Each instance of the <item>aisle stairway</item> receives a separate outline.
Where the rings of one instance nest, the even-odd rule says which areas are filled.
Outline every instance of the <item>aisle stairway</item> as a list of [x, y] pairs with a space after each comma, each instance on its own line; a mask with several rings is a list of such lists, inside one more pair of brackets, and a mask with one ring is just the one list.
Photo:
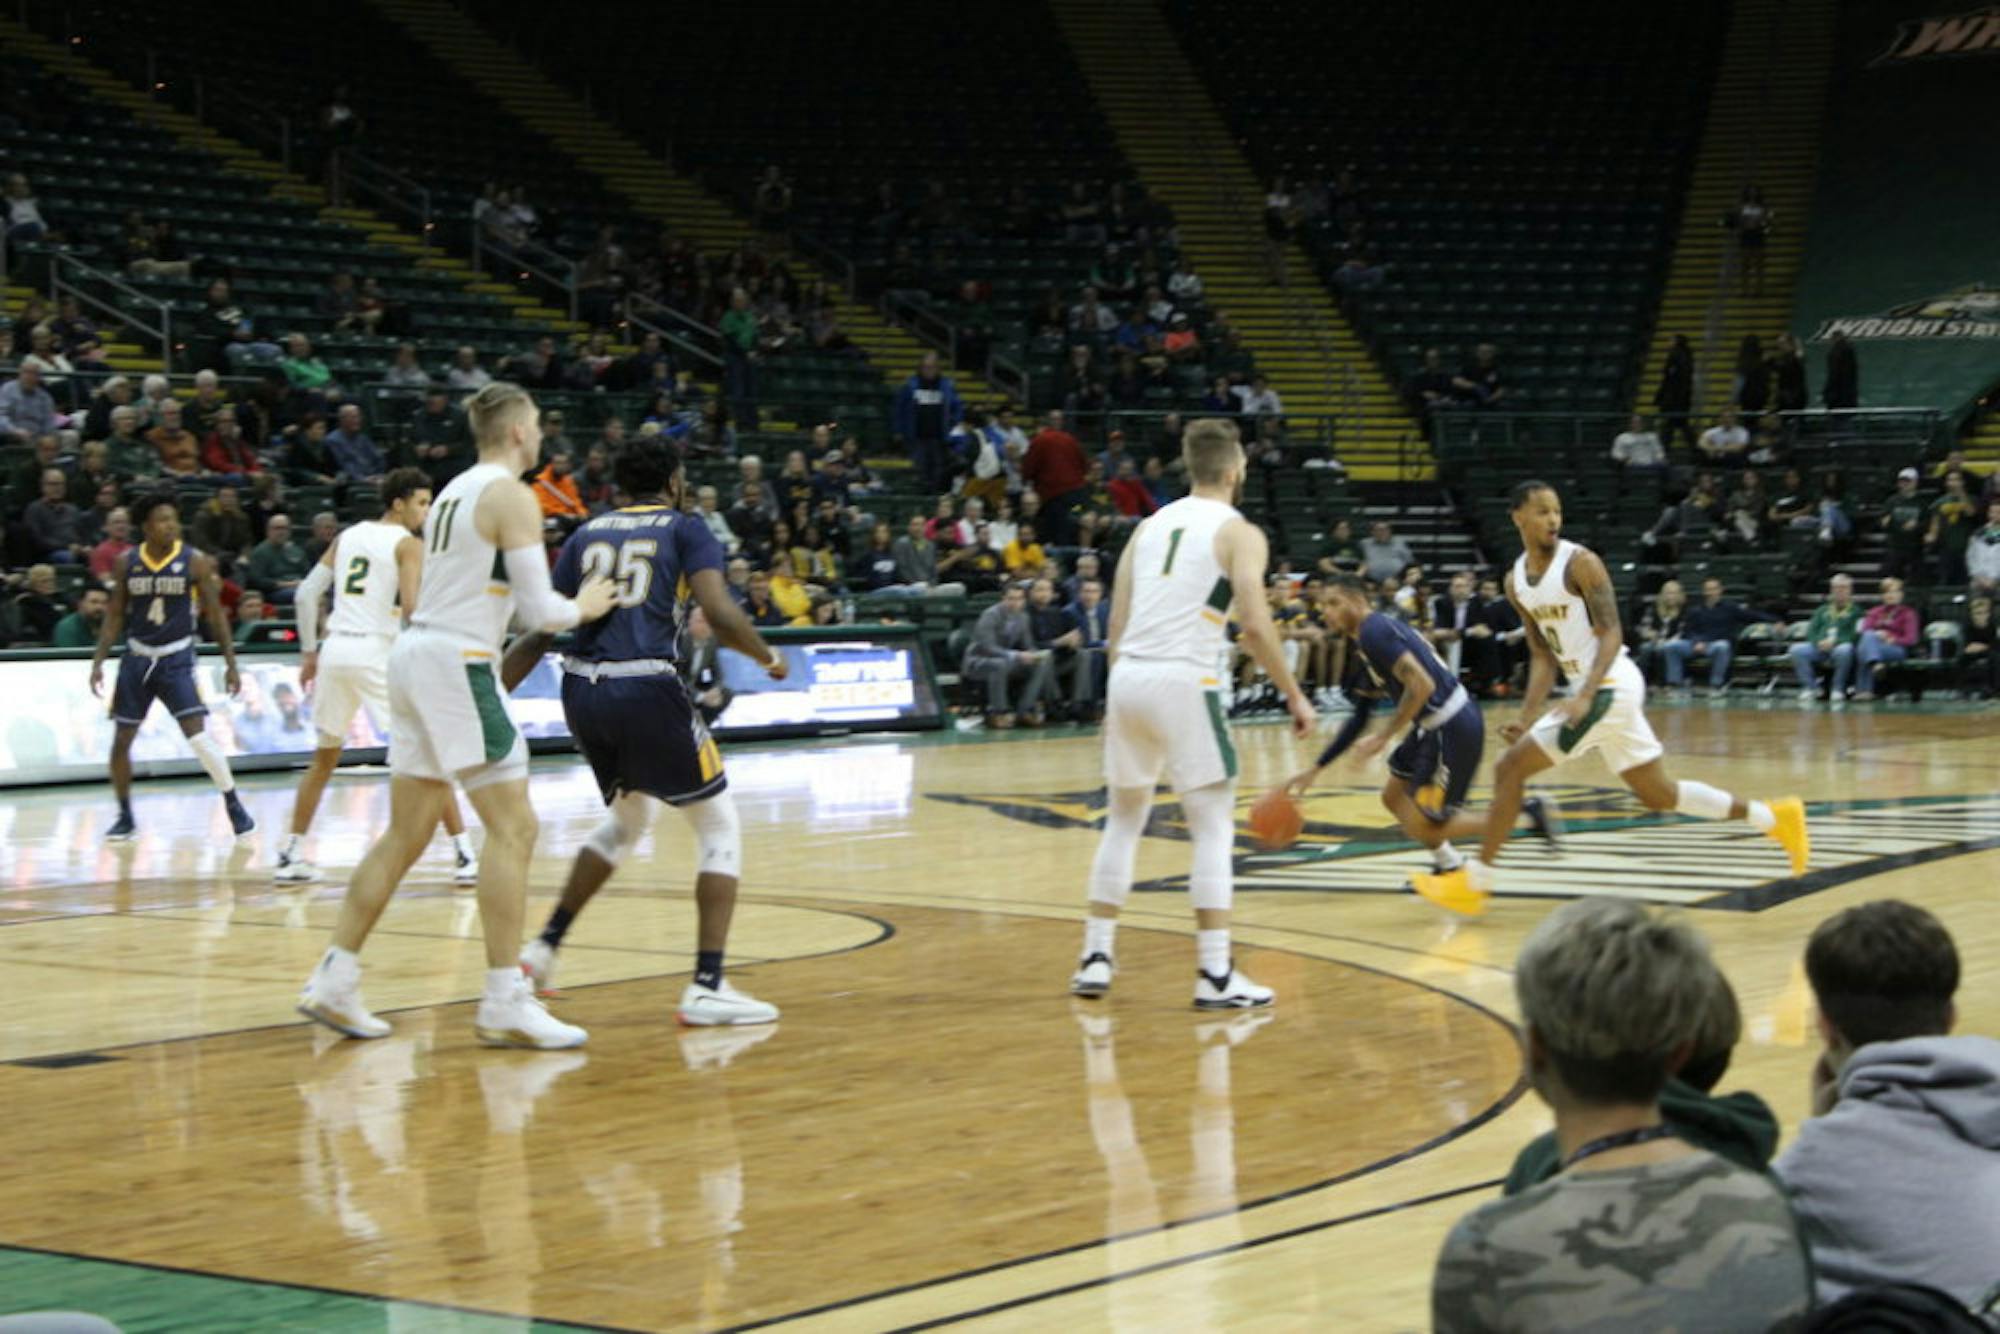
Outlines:
[[1184, 253], [1203, 280], [1209, 305], [1228, 316], [1279, 394], [1289, 418], [1335, 418], [1335, 449], [1355, 480], [1414, 480], [1433, 476], [1429, 451], [1400, 398], [1318, 279], [1302, 247], [1288, 246], [1289, 286], [1274, 284], [1267, 261], [1262, 216], [1262, 188], [1231, 138], [1218, 112], [1153, 0], [1053, 0], [1053, 8], [1079, 66], [1147, 192], [1173, 208]]
[[[421, 237], [362, 207], [327, 207], [322, 187], [266, 158], [248, 146], [155, 99], [70, 49], [5, 19], [0, 19], [0, 44], [82, 84], [103, 101], [130, 114], [136, 120], [170, 134], [184, 146], [210, 154], [222, 162], [225, 174], [252, 177], [266, 183], [271, 198], [314, 208], [321, 219], [360, 230], [369, 243], [389, 246], [405, 253], [417, 267], [447, 275], [466, 291], [496, 297], [532, 333], [550, 329], [576, 333], [584, 328], [507, 284], [493, 282], [464, 262], [426, 245]], [[160, 369], [157, 360], [142, 366], [121, 362], [114, 344], [113, 363], [118, 369]]]
[[[1730, 401], [1735, 353], [1744, 335], [1757, 333], [1767, 345], [1788, 327], [1803, 253], [1837, 19], [1835, 0], [1739, 0], [1732, 12], [1639, 399], [1635, 410], [1652, 413], [1661, 366], [1674, 334], [1685, 333], [1694, 345], [1698, 367], [1696, 418], [1703, 424]], [[1734, 233], [1721, 225], [1746, 185], [1757, 185], [1773, 213], [1761, 294], [1743, 295], [1734, 272]]]
[[[382, 11], [474, 86], [495, 99], [516, 118], [564, 150], [638, 208], [705, 250], [733, 248], [754, 235], [750, 222], [654, 156], [444, 0], [370, 0]], [[867, 306], [845, 300], [837, 307], [840, 324], [891, 385], [899, 385], [914, 369], [926, 346]], [[976, 404], [1000, 399], [1002, 393], [976, 375], [953, 371], [962, 395]], [[832, 278], [795, 254], [787, 262], [804, 283]]]

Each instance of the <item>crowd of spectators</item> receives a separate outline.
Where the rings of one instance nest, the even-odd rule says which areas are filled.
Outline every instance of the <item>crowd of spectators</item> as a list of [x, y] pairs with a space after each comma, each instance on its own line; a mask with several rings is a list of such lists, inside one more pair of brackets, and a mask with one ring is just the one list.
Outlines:
[[1553, 1114], [1555, 1128], [1521, 1150], [1498, 1198], [1462, 1217], [1441, 1247], [1432, 1288], [1433, 1327], [1441, 1332], [1546, 1328], [1676, 1328], [1720, 1331], [1812, 1328], [1972, 1329], [2000, 1295], [2000, 1219], [1990, 1206], [2000, 1188], [2000, 1040], [1953, 1033], [1962, 961], [1949, 931], [1927, 910], [1895, 899], [1863, 903], [1822, 920], [1804, 947], [1802, 967], [1816, 1005], [1819, 1054], [1810, 1071], [1811, 1109], [1780, 1156], [1778, 1117], [1751, 1091], [1718, 1092], [1744, 1028], [1733, 988], [1696, 928], [1629, 900], [1596, 897], [1567, 904], [1544, 919], [1521, 948], [1514, 974], [1531, 1085]]

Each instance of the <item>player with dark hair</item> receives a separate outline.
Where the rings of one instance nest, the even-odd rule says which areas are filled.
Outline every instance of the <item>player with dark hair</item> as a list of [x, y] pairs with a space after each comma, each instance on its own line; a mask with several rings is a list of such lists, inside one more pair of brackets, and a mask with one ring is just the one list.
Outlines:
[[[646, 834], [662, 803], [677, 808], [692, 827], [697, 845], [697, 968], [679, 1003], [678, 1020], [690, 1026], [760, 1024], [777, 1020], [778, 1008], [737, 990], [725, 979], [723, 962], [741, 871], [740, 827], [718, 751], [673, 660], [691, 607], [699, 606], [720, 644], [757, 661], [774, 681], [786, 676], [786, 660], [766, 643], [727, 589], [724, 551], [700, 516], [681, 512], [685, 486], [680, 451], [664, 440], [641, 438], [626, 444], [615, 465], [616, 484], [633, 503], [585, 522], [566, 542], [552, 574], [555, 587], [566, 591], [595, 576], [610, 577], [616, 588], [615, 608], [602, 620], [580, 629], [564, 664], [563, 705], [569, 731], [596, 775], [608, 813], [577, 854], [561, 897], [541, 935], [521, 951], [521, 968], [541, 990], [550, 987], [558, 950], [577, 915]], [[509, 689], [539, 663], [552, 637], [531, 633], [513, 643], [502, 666]]]
[[[320, 873], [302, 854], [301, 846], [330, 777], [340, 761], [344, 738], [355, 715], [364, 706], [385, 735], [390, 721], [387, 674], [388, 656], [402, 625], [417, 610], [423, 553], [420, 534], [432, 503], [432, 483], [421, 469], [408, 467], [391, 470], [381, 481], [382, 518], [354, 524], [340, 533], [299, 586], [295, 604], [302, 662], [301, 687], [316, 691], [313, 712], [319, 743], [296, 793], [290, 832], [281, 846], [273, 876], [277, 882], [302, 883], [317, 879]], [[443, 822], [455, 849], [454, 879], [460, 884], [477, 883], [478, 866], [455, 795], [443, 804]], [[334, 599], [323, 652], [319, 634], [321, 598], [331, 588]]]
[[255, 822], [239, 800], [228, 759], [204, 727], [209, 708], [200, 698], [196, 680], [197, 612], [203, 612], [224, 658], [226, 690], [233, 696], [240, 691], [240, 676], [222, 601], [219, 575], [214, 559], [182, 543], [177, 498], [170, 492], [158, 492], [140, 499], [130, 510], [144, 537], [121, 561], [88, 678], [93, 695], [102, 695], [104, 661], [122, 631], [127, 635], [126, 653], [119, 664], [111, 711], [116, 728], [108, 767], [120, 813], [105, 838], [121, 842], [137, 835], [130, 804], [132, 742], [155, 700], [175, 717], [201, 765], [221, 793], [234, 835], [241, 838], [255, 830]]
[[[1347, 750], [1371, 760], [1399, 733], [1404, 737], [1388, 759], [1390, 778], [1382, 789], [1381, 800], [1407, 835], [1430, 849], [1437, 872], [1456, 870], [1463, 862], [1450, 840], [1478, 835], [1485, 829], [1485, 815], [1461, 810], [1484, 749], [1485, 728], [1477, 703], [1427, 641], [1405, 621], [1373, 609], [1372, 589], [1353, 574], [1328, 577], [1321, 598], [1329, 623], [1357, 646], [1343, 690], [1355, 708], [1312, 766], [1293, 776], [1283, 787], [1298, 797]], [[1553, 844], [1560, 836], [1556, 812], [1540, 798], [1529, 798], [1522, 807], [1532, 829]], [[1388, 729], [1364, 736], [1376, 705], [1385, 700], [1396, 706], [1395, 715]]]
[[[1809, 860], [1809, 838], [1803, 804], [1796, 796], [1766, 802], [1746, 799], [1702, 782], [1671, 779], [1662, 760], [1664, 752], [1644, 713], [1645, 679], [1624, 647], [1616, 594], [1603, 561], [1594, 552], [1560, 537], [1563, 517], [1560, 499], [1548, 482], [1522, 481], [1510, 494], [1511, 515], [1525, 548], [1503, 585], [1526, 628], [1532, 660], [1520, 718], [1501, 729], [1511, 746], [1498, 763], [1480, 854], [1458, 870], [1412, 878], [1418, 893], [1455, 912], [1483, 913], [1494, 879], [1493, 867], [1522, 807], [1527, 779], [1563, 761], [1595, 750], [1648, 809], [1714, 820], [1741, 818], [1779, 843], [1788, 854], [1792, 875], [1803, 875]], [[1543, 713], [1560, 670], [1572, 693]]]

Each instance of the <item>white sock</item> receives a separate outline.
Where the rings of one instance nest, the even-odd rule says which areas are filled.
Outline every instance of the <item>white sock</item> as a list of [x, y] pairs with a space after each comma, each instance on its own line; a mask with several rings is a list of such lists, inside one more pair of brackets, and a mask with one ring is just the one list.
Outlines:
[[1467, 872], [1470, 886], [1475, 890], [1489, 893], [1496, 876], [1496, 868], [1476, 856], [1467, 860], [1464, 868]]
[[199, 761], [219, 792], [226, 794], [234, 791], [235, 783], [226, 757], [217, 743], [205, 730], [189, 738], [189, 743]]
[[1094, 916], [1086, 917], [1083, 950], [1085, 956], [1100, 953], [1108, 957], [1115, 957], [1113, 953], [1115, 932], [1118, 924], [1116, 919]]
[[523, 977], [518, 965], [500, 968], [490, 968], [486, 970], [485, 995], [487, 999], [497, 1001], [509, 999], [512, 995], [517, 984]]
[[1746, 819], [1760, 832], [1768, 833], [1775, 827], [1775, 818], [1768, 804], [1760, 800], [1747, 800]]
[[462, 832], [451, 837], [451, 841], [456, 852], [468, 860], [476, 860], [476, 855], [468, 832]]
[[1676, 812], [1704, 819], [1721, 820], [1729, 818], [1733, 799], [1727, 791], [1696, 781], [1684, 780], [1677, 783]]
[[1440, 873], [1447, 873], [1457, 869], [1464, 864], [1464, 859], [1447, 839], [1432, 850], [1433, 868]]
[[345, 982], [358, 978], [360, 967], [359, 959], [356, 953], [337, 946], [330, 946], [323, 957], [321, 967], [332, 981]]
[[301, 835], [294, 833], [287, 835], [285, 840], [281, 847], [281, 856], [292, 857], [296, 855], [299, 849], [301, 841]]
[[1199, 969], [1212, 977], [1226, 978], [1231, 970], [1231, 949], [1230, 932], [1227, 928], [1216, 930], [1197, 930], [1196, 937]]

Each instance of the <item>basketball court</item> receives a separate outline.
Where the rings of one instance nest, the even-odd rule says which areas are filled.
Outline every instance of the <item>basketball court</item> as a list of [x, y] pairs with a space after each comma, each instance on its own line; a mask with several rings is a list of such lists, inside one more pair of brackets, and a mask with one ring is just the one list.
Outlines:
[[[15, 1168], [0, 1183], [0, 1286], [32, 1305], [91, 1309], [138, 1329], [895, 1328], [1416, 1328], [1426, 1324], [1431, 1261], [1450, 1222], [1491, 1193], [1520, 1144], [1549, 1124], [1523, 1080], [1508, 966], [1523, 935], [1559, 896], [1620, 893], [1685, 908], [1713, 942], [1744, 1002], [1746, 1037], [1724, 1086], [1755, 1088], [1795, 1127], [1817, 1047], [1799, 955], [1810, 926], [1844, 905], [1893, 894], [1929, 906], [1953, 930], [1966, 965], [1961, 1026], [1999, 1032], [2000, 739], [1991, 711], [1950, 704], [1838, 712], [1734, 700], [1654, 708], [1675, 771], [1756, 795], [1803, 794], [1813, 818], [1814, 869], [1792, 881], [1777, 846], [1746, 827], [1647, 817], [1593, 758], [1547, 775], [1571, 822], [1564, 855], [1517, 843], [1506, 893], [1484, 920], [1455, 924], [1397, 887], [1422, 861], [1374, 799], [1381, 772], [1340, 765], [1309, 805], [1306, 837], [1281, 855], [1239, 846], [1236, 940], [1247, 970], [1279, 992], [1275, 1011], [1214, 1016], [1189, 1009], [1192, 919], [1176, 878], [1187, 866], [1169, 798], [1144, 843], [1113, 996], [1092, 1004], [1066, 994], [1102, 797], [1098, 738], [1074, 733], [842, 740], [731, 751], [747, 860], [731, 973], [785, 1011], [775, 1028], [677, 1030], [672, 1009], [693, 959], [692, 856], [680, 822], [667, 818], [569, 935], [555, 1012], [591, 1030], [586, 1049], [556, 1052], [482, 1050], [470, 1030], [484, 966], [472, 893], [452, 887], [441, 838], [391, 906], [365, 953], [369, 1003], [397, 1026], [387, 1040], [343, 1042], [292, 1013], [297, 987], [323, 949], [344, 875], [387, 821], [388, 782], [379, 772], [336, 776], [315, 831], [326, 882], [299, 890], [270, 883], [271, 846], [292, 798], [289, 774], [246, 779], [259, 846], [235, 849], [211, 787], [197, 779], [139, 785], [137, 843], [102, 842], [113, 807], [97, 786], [0, 795], [0, 1087]], [[532, 791], [544, 825], [527, 921], [537, 924], [600, 806], [580, 760], [538, 762]], [[1308, 757], [1275, 726], [1238, 727], [1247, 803]]]

